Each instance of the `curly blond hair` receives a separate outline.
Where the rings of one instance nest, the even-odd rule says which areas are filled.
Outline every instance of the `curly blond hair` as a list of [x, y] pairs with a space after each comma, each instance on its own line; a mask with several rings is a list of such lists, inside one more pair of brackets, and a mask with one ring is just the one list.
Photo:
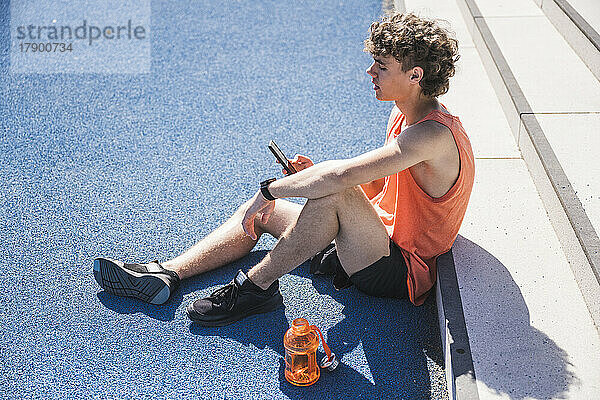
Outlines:
[[423, 69], [424, 75], [420, 82], [423, 95], [428, 97], [435, 98], [447, 92], [449, 88], [449, 78], [455, 74], [455, 64], [460, 57], [458, 53], [458, 41], [450, 31], [441, 27], [438, 20], [423, 18], [411, 13], [384, 16], [380, 21], [372, 23], [370, 27], [370, 37], [364, 41], [364, 51], [370, 53], [374, 56], [392, 56], [401, 64], [403, 73], [417, 65]]

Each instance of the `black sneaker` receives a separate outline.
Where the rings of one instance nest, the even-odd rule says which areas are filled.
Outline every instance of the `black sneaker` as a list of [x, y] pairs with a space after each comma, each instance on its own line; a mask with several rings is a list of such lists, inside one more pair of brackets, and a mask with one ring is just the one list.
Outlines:
[[335, 244], [331, 243], [323, 250], [319, 252], [311, 258], [310, 268], [309, 273], [316, 275], [327, 275], [334, 276], [336, 270], [334, 261], [337, 256], [336, 248]]
[[193, 321], [204, 326], [224, 326], [251, 315], [273, 311], [283, 305], [283, 299], [279, 289], [279, 282], [275, 281], [269, 288], [263, 290], [248, 279], [246, 275], [240, 269], [236, 276], [231, 282], [212, 293], [209, 297], [196, 300], [188, 305], [187, 310], [188, 317]]
[[349, 277], [343, 268], [337, 254], [337, 250], [334, 243], [332, 243], [323, 250], [315, 255], [311, 260], [310, 269], [310, 273], [316, 275], [326, 275], [333, 276], [333, 283], [336, 290], [342, 290], [352, 286], [353, 285]]
[[155, 304], [162, 304], [166, 302], [172, 293], [176, 290], [179, 285], [180, 280], [177, 274], [173, 271], [165, 269], [159, 264], [157, 260], [146, 264], [127, 264], [120, 261], [103, 258], [96, 258], [94, 262], [93, 268], [95, 280], [105, 290], [116, 295], [136, 298], [148, 303]]

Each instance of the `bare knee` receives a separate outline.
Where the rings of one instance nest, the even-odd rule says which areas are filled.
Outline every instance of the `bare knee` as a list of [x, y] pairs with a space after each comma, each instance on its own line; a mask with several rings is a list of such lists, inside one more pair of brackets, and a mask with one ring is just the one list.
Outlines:
[[234, 215], [238, 216], [243, 217], [245, 213], [249, 207], [251, 203], [252, 199], [249, 199], [240, 205], [234, 213]]
[[306, 202], [318, 203], [322, 205], [325, 204], [330, 204], [334, 205], [346, 202], [354, 198], [359, 195], [363, 195], [361, 190], [358, 186], [354, 186], [343, 190], [320, 198], [314, 199], [310, 199]]
[[[253, 199], [250, 198], [238, 207], [234, 213], [231, 219], [235, 223], [239, 223], [240, 227], [246, 212], [252, 203]], [[254, 220], [254, 229], [256, 234], [258, 238], [264, 233], [266, 232], [263, 226], [261, 225], [260, 220], [261, 215], [259, 213]]]

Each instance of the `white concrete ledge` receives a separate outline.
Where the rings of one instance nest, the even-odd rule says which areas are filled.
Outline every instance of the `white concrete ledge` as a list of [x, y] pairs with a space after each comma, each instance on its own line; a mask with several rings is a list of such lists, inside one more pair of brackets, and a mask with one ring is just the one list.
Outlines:
[[438, 258], [438, 274], [436, 286], [436, 298], [442, 346], [444, 356], [447, 388], [450, 400], [479, 400], [471, 350], [465, 322], [464, 315], [452, 252], [451, 250]]
[[600, 36], [592, 26], [565, 0], [544, 0], [541, 4], [541, 8], [547, 17], [554, 26], [559, 31], [598, 80], [600, 80]]
[[514, 135], [543, 201], [549, 212], [549, 216], [560, 240], [596, 327], [600, 333], [600, 241], [575, 192], [546, 138], [522, 89], [486, 21], [474, 0], [456, 0], [466, 21], [475, 20], [473, 33], [474, 43], [478, 49]]

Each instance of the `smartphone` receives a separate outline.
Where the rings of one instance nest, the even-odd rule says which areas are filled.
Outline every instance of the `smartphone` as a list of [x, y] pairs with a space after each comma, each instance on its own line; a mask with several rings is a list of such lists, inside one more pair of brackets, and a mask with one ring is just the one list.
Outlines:
[[292, 165], [284, 154], [279, 148], [274, 141], [271, 140], [268, 146], [271, 151], [280, 163], [286, 170], [288, 174], [292, 174], [297, 172], [293, 165]]

